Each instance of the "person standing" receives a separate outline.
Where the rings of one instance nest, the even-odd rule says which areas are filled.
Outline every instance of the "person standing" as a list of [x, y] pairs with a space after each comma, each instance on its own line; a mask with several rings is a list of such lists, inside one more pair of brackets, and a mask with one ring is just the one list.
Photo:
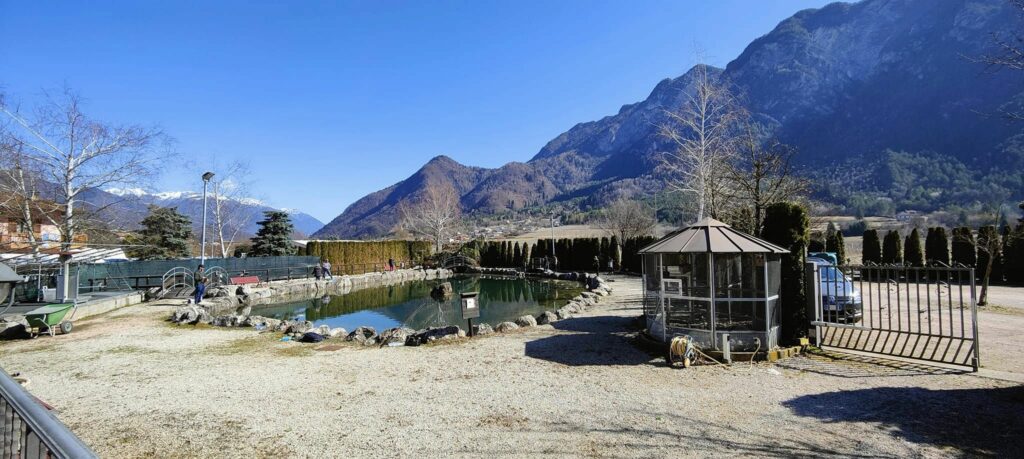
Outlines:
[[199, 305], [201, 302], [205, 294], [207, 279], [205, 273], [204, 265], [200, 264], [194, 274], [195, 289], [194, 292], [194, 304]]
[[331, 271], [332, 266], [329, 260], [324, 259], [321, 264], [322, 264], [323, 276], [326, 279], [333, 279], [333, 275]]
[[389, 258], [388, 262], [389, 266], [389, 271], [394, 271], [395, 269], [395, 262], [393, 258]]
[[315, 265], [314, 264], [313, 270], [313, 274], [315, 278], [317, 281], [321, 280], [322, 276], [323, 269], [322, 266], [322, 262]]

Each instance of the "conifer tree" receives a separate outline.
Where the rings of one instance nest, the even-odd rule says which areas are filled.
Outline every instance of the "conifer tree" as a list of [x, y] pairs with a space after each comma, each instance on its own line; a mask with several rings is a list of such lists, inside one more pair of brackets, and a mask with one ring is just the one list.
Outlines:
[[904, 259], [907, 264], [914, 267], [923, 267], [925, 261], [919, 233], [915, 227], [907, 237], [904, 246]]
[[842, 265], [846, 264], [846, 257], [845, 244], [841, 230], [837, 228], [835, 230], [829, 233], [826, 243], [826, 251], [829, 252], [835, 253], [838, 264]]
[[903, 264], [903, 251], [900, 236], [898, 232], [894, 230], [890, 230], [886, 235], [883, 242], [882, 263], [887, 264]]
[[252, 238], [253, 256], [281, 256], [292, 255], [296, 252], [291, 238], [294, 228], [288, 212], [276, 211], [264, 211], [265, 219], [257, 223], [260, 227], [256, 236]]
[[929, 264], [933, 264], [938, 263], [942, 265], [949, 265], [950, 261], [950, 253], [949, 242], [945, 228], [941, 227], [928, 228], [925, 245], [925, 258]]
[[804, 268], [809, 237], [809, 220], [806, 210], [801, 205], [784, 202], [771, 205], [766, 208], [762, 232], [762, 237], [768, 241], [788, 249], [789, 253], [782, 255], [780, 275], [780, 295], [783, 302], [781, 306], [782, 315], [781, 322], [783, 339], [789, 342], [796, 342], [798, 338], [806, 336], [809, 324], [806, 313], [805, 301]]
[[952, 265], [961, 265], [969, 267], [975, 267], [977, 262], [977, 256], [974, 236], [970, 228], [966, 227], [953, 228], [952, 253]]
[[867, 229], [863, 235], [862, 263], [866, 264], [871, 263], [877, 264], [882, 262], [882, 253], [881, 242], [877, 230], [873, 229]]
[[192, 235], [190, 219], [178, 212], [176, 207], [159, 207], [151, 204], [148, 208], [149, 214], [140, 222], [143, 227], [137, 236], [133, 235], [126, 238], [126, 243], [141, 246], [130, 248], [126, 255], [143, 260], [183, 258], [191, 255], [188, 242]]
[[522, 252], [521, 248], [518, 241], [514, 244], [513, 255], [513, 261], [512, 265], [516, 268], [521, 268], [524, 266]]

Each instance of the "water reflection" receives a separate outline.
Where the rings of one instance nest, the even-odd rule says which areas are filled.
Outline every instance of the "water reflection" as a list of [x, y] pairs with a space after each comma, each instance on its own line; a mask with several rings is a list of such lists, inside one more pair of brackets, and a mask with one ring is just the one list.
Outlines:
[[478, 291], [481, 316], [475, 323], [484, 322], [494, 325], [503, 321], [509, 321], [525, 314], [535, 315], [545, 310], [556, 309], [581, 292], [583, 288], [576, 282], [546, 280], [487, 278], [472, 276], [449, 279], [455, 292], [453, 299], [439, 303], [430, 297], [431, 288], [444, 282], [440, 280], [406, 282], [398, 285], [358, 290], [345, 295], [324, 297], [313, 300], [255, 307], [253, 314], [284, 319], [313, 321], [316, 326], [324, 324], [349, 330], [365, 325], [375, 327], [378, 331], [399, 326], [420, 329], [430, 326], [459, 325], [465, 327], [465, 322], [461, 317], [461, 306], [458, 293]]

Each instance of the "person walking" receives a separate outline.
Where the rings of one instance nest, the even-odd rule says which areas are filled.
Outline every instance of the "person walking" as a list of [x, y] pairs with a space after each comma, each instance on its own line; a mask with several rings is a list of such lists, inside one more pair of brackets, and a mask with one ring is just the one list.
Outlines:
[[333, 279], [333, 275], [331, 271], [332, 267], [330, 261], [325, 259], [322, 261], [322, 265], [323, 277], [326, 279]]
[[389, 266], [389, 271], [394, 271], [395, 269], [395, 262], [393, 258], [389, 258], [388, 262]]
[[200, 264], [194, 274], [195, 289], [194, 292], [194, 304], [200, 305], [205, 294], [207, 279], [205, 273], [205, 269], [204, 265]]

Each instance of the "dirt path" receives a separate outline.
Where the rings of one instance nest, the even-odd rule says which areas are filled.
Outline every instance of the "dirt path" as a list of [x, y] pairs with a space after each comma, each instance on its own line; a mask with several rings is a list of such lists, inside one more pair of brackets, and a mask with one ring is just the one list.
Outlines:
[[7, 371], [21, 371], [32, 379], [30, 391], [60, 409], [57, 415], [103, 457], [184, 457], [412, 455], [611, 456], [617, 457], [842, 455], [863, 457], [954, 456], [967, 452], [1020, 456], [1024, 447], [1024, 389], [1020, 385], [925, 367], [838, 356], [801, 357], [773, 365], [672, 369], [632, 344], [640, 292], [638, 279], [617, 278], [615, 295], [580, 317], [511, 334], [415, 348], [366, 349], [347, 346], [319, 346], [278, 342], [275, 336], [247, 330], [176, 327], [164, 323], [169, 307], [137, 306], [84, 322], [72, 335], [0, 343], [0, 363]]

